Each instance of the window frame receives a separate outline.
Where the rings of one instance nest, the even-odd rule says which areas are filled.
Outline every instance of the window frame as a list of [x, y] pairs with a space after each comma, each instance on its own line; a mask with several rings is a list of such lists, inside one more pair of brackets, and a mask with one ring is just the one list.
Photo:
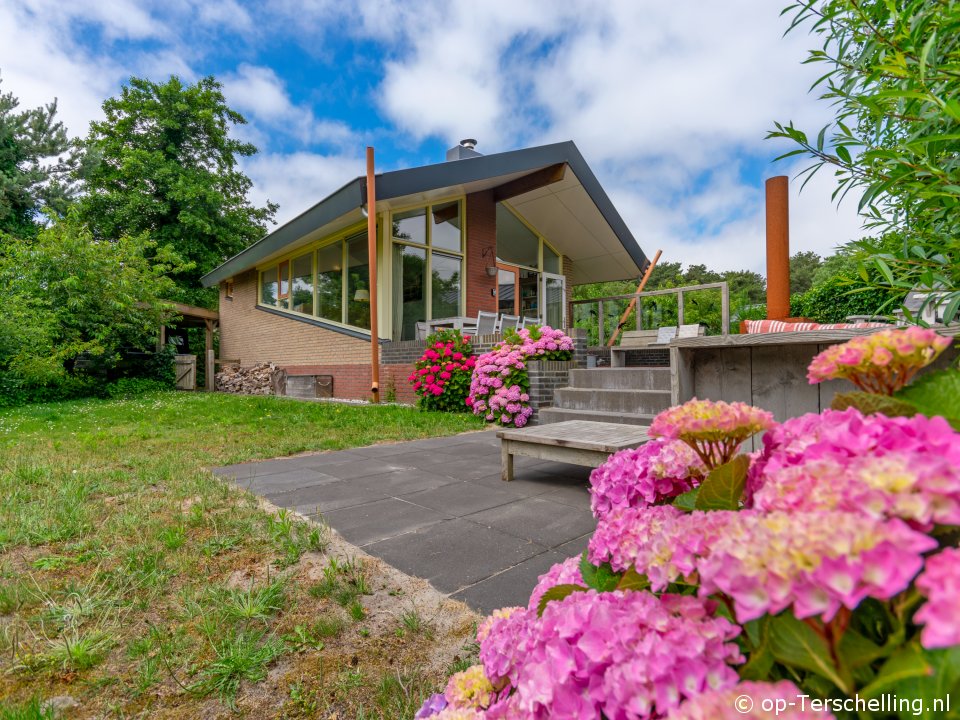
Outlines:
[[[393, 246], [398, 245], [419, 248], [425, 250], [426, 258], [425, 321], [433, 320], [433, 253], [459, 260], [460, 270], [459, 308], [461, 317], [466, 309], [466, 266], [467, 252], [466, 195], [448, 196], [429, 201], [400, 206], [390, 209], [384, 224], [384, 237], [386, 247], [387, 232], [389, 232], [389, 246], [385, 248], [384, 255], [390, 265], [387, 269], [386, 275], [389, 279], [388, 293], [392, 303], [396, 302], [395, 294], [396, 290], [393, 286]], [[433, 228], [430, 218], [434, 207], [450, 204], [457, 202], [460, 221], [460, 250], [456, 251], [440, 247], [435, 248], [433, 244]], [[424, 209], [425, 233], [426, 243], [421, 243], [393, 238], [393, 216], [420, 209]], [[390, 338], [394, 334], [392, 312], [390, 318]]]

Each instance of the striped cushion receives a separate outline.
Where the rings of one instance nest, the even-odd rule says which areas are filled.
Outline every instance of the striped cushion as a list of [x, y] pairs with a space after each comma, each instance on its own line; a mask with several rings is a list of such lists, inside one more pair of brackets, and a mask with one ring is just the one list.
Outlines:
[[885, 328], [893, 327], [884, 323], [873, 323], [869, 322], [822, 324], [811, 322], [789, 322], [777, 320], [746, 320], [746, 330], [748, 334], [809, 331], [816, 330]]

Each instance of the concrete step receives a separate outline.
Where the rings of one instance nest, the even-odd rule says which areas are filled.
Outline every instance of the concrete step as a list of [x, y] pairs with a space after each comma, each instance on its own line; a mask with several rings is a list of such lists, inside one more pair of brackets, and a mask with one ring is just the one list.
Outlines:
[[556, 423], [571, 420], [582, 420], [644, 426], [649, 426], [655, 415], [649, 414], [627, 413], [610, 413], [587, 410], [578, 410], [553, 407], [539, 409], [539, 424], [545, 424]]
[[596, 369], [576, 369], [570, 371], [570, 386], [577, 388], [590, 388], [636, 390], [670, 390], [670, 368], [598, 368]]
[[554, 395], [553, 406], [557, 408], [617, 413], [657, 414], [670, 406], [671, 393], [667, 390], [632, 390], [566, 387], [557, 389]]

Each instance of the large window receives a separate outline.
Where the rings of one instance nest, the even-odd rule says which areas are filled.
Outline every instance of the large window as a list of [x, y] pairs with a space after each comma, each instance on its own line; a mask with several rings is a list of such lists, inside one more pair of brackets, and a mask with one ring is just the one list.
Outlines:
[[[498, 203], [496, 210], [496, 233], [498, 269], [498, 307], [500, 312], [536, 318], [547, 323], [562, 321], [563, 281], [557, 279], [562, 273], [561, 256], [549, 246], [546, 241], [520, 218], [513, 210], [503, 203]], [[557, 301], [561, 307], [559, 319], [556, 310]]]
[[391, 232], [392, 240], [393, 340], [407, 340], [417, 338], [417, 324], [436, 319], [462, 315], [463, 238], [462, 223], [462, 209], [460, 201], [450, 201], [396, 213], [392, 215]]
[[282, 261], [260, 272], [260, 304], [279, 308], [343, 324], [366, 329], [370, 327], [369, 261], [366, 231], [361, 231], [289, 260]]

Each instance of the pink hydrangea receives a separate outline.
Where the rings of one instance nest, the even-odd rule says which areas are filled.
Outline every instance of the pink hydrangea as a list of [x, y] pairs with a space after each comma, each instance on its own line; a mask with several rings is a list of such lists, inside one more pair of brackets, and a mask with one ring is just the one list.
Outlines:
[[[665, 720], [769, 720], [775, 717], [779, 720], [834, 720], [834, 715], [827, 711], [811, 709], [809, 692], [802, 691], [790, 681], [785, 680], [776, 683], [744, 682], [732, 687], [707, 692], [688, 700], [667, 715]], [[764, 701], [768, 701], [771, 705], [765, 706]]]
[[890, 329], [854, 338], [846, 343], [832, 346], [815, 357], [808, 368], [808, 378], [811, 385], [830, 379], [847, 379], [863, 391], [891, 395], [897, 390], [907, 385], [919, 370], [933, 362], [953, 342], [951, 338], [944, 337], [929, 329], [915, 326], [902, 329]]
[[926, 559], [925, 571], [916, 579], [916, 587], [928, 600], [914, 615], [914, 623], [924, 625], [921, 636], [921, 644], [927, 648], [939, 648], [960, 645], [960, 549], [948, 548]]
[[774, 497], [788, 480], [793, 483], [792, 474], [783, 475], [784, 468], [795, 466], [831, 463], [839, 467], [861, 467], [869, 464], [868, 457], [876, 460], [889, 456], [915, 460], [916, 469], [923, 477], [918, 479], [911, 490], [900, 488], [896, 494], [915, 496], [924, 507], [917, 514], [922, 517], [926, 512], [935, 520], [957, 517], [954, 503], [958, 493], [956, 468], [960, 467], [960, 437], [943, 418], [922, 416], [889, 418], [882, 415], [865, 416], [853, 407], [841, 412], [828, 410], [821, 414], [809, 414], [788, 420], [764, 433], [762, 450], [755, 454], [748, 475], [745, 501], [749, 507], [755, 494], [770, 480], [778, 486], [765, 495], [766, 506], [773, 507]]
[[528, 605], [529, 610], [536, 612], [540, 601], [544, 593], [551, 588], [560, 585], [572, 584], [584, 586], [584, 581], [580, 569], [580, 556], [569, 558], [561, 563], [554, 564], [547, 573], [539, 576], [538, 581], [530, 597]]
[[680, 703], [707, 690], [729, 687], [737, 682], [736, 672], [729, 666], [743, 661], [734, 639], [741, 631], [737, 626], [713, 614], [714, 604], [691, 597], [668, 595], [660, 597], [638, 591], [599, 593], [591, 589], [548, 604], [539, 619], [534, 611], [522, 610], [494, 623], [481, 646], [480, 655], [487, 677], [507, 679], [506, 693], [487, 711], [487, 718], [529, 718], [535, 720], [579, 720], [603, 716], [616, 720], [660, 717]]
[[923, 565], [922, 554], [936, 547], [936, 541], [899, 520], [884, 521], [861, 514], [834, 512], [763, 513], [749, 510], [737, 512], [683, 513], [669, 506], [617, 511], [599, 525], [588, 549], [593, 563], [609, 560], [616, 571], [632, 566], [649, 578], [653, 590], [663, 589], [671, 582], [697, 573], [702, 596], [720, 591], [732, 599], [740, 623], [792, 607], [797, 618], [819, 616], [829, 621], [841, 607], [855, 608], [866, 596], [886, 600], [904, 590]]
[[692, 448], [677, 440], [652, 440], [638, 448], [625, 450], [613, 454], [607, 461], [592, 472], [590, 477], [591, 508], [595, 517], [601, 519], [615, 509], [633, 507], [644, 507], [662, 502], [694, 488], [707, 470]]
[[496, 694], [492, 685], [484, 673], [482, 665], [475, 665], [463, 671], [453, 674], [449, 679], [444, 694], [449, 708], [464, 710], [486, 709], [494, 701]]
[[771, 428], [775, 424], [771, 413], [740, 402], [729, 403], [722, 401], [699, 400], [694, 398], [685, 403], [662, 412], [654, 419], [648, 431], [650, 436], [681, 440], [689, 445], [710, 469], [726, 463], [734, 456], [742, 442], [757, 433]]

